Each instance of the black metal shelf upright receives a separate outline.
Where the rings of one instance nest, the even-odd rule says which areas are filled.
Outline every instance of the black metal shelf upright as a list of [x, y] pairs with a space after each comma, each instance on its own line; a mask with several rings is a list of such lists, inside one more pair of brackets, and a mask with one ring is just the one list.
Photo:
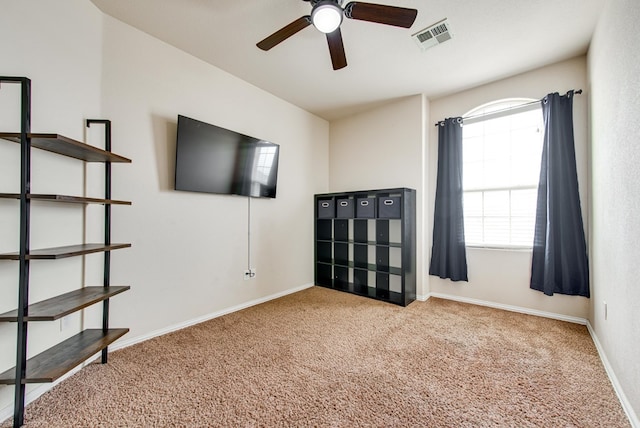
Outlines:
[[22, 381], [26, 376], [27, 329], [28, 325], [25, 318], [28, 313], [29, 272], [29, 260], [27, 256], [29, 252], [30, 212], [30, 200], [26, 197], [30, 192], [31, 142], [28, 136], [31, 129], [31, 80], [24, 77], [7, 77], [0, 79], [0, 83], [20, 83], [21, 89], [20, 144], [21, 142], [20, 158], [21, 171], [20, 190], [19, 260], [19, 278], [17, 328], [17, 342], [15, 375], [14, 426], [21, 426], [23, 422], [24, 404], [26, 385]]
[[[105, 151], [57, 134], [31, 134], [31, 80], [25, 77], [0, 77], [0, 83], [21, 84], [21, 124], [19, 133], [0, 132], [0, 139], [20, 144], [20, 193], [0, 193], [0, 198], [20, 200], [19, 252], [0, 254], [0, 260], [15, 260], [19, 262], [18, 300], [17, 309], [0, 314], [0, 322], [17, 322], [16, 366], [0, 374], [0, 384], [15, 385], [13, 427], [23, 426], [24, 419], [26, 384], [32, 383], [52, 382], [100, 351], [101, 363], [107, 363], [107, 347], [128, 332], [127, 328], [109, 329], [109, 298], [128, 290], [130, 286], [110, 286], [110, 251], [131, 246], [125, 243], [111, 243], [111, 204], [130, 205], [128, 201], [111, 200], [111, 162], [130, 163], [130, 159], [111, 153], [111, 121], [100, 119], [90, 119], [86, 121], [87, 128], [94, 124], [105, 124]], [[104, 204], [104, 242], [34, 250], [30, 248], [30, 217], [32, 200], [57, 203]], [[33, 147], [87, 162], [105, 163], [105, 198], [94, 198], [78, 196], [31, 194], [31, 151]], [[91, 254], [97, 252], [104, 252], [104, 277], [102, 286], [88, 286], [38, 302], [29, 304], [29, 291], [30, 260], [55, 259]], [[99, 302], [103, 302], [102, 329], [86, 329], [53, 347], [27, 359], [28, 323], [36, 321], [53, 321]]]
[[[105, 151], [111, 152], [111, 123], [109, 120], [97, 119], [89, 119], [85, 121], [88, 128], [93, 124], [103, 124], [105, 132], [104, 141], [105, 139]], [[104, 204], [104, 243], [106, 247], [111, 245], [111, 204]], [[111, 251], [108, 250], [104, 252], [103, 287], [108, 288], [110, 284], [110, 259]], [[105, 199], [111, 199], [111, 161], [105, 161], [105, 188], [104, 195]], [[103, 312], [102, 327], [103, 331], [109, 330], [109, 298], [103, 299]], [[101, 363], [106, 364], [108, 360], [108, 348], [106, 347], [102, 350], [101, 357]]]

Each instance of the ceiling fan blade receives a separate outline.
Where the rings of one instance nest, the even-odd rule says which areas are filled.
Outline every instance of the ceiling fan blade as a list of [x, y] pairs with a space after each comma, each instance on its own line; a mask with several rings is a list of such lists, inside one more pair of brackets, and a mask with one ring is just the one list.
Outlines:
[[360, 20], [378, 23], [407, 28], [412, 27], [417, 15], [417, 10], [413, 9], [384, 5], [359, 2], [351, 2], [345, 6], [344, 11], [345, 16], [352, 19]]
[[309, 14], [294, 21], [257, 43], [257, 47], [265, 51], [267, 51], [303, 29], [311, 24], [311, 20]]
[[346, 67], [347, 63], [346, 58], [343, 41], [342, 38], [340, 28], [338, 28], [331, 33], [326, 33], [331, 58], [334, 71]]

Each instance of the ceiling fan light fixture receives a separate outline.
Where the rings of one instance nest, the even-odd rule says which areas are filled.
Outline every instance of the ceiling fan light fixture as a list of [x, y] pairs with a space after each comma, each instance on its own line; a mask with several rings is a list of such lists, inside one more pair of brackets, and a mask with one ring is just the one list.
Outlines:
[[325, 0], [317, 3], [314, 7], [311, 13], [311, 19], [314, 26], [320, 31], [324, 33], [331, 33], [339, 27], [342, 21], [343, 16], [343, 12], [339, 5], [335, 1], [329, 0]]

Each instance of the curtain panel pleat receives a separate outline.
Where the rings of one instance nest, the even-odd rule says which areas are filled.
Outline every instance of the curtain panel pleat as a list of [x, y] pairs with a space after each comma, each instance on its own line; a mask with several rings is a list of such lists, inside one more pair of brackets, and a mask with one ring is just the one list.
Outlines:
[[448, 278], [454, 281], [468, 281], [464, 232], [462, 166], [462, 117], [445, 119], [438, 124], [438, 166], [434, 216], [433, 241], [429, 274], [443, 278]]
[[562, 96], [554, 92], [548, 95], [541, 101], [544, 119], [544, 141], [538, 192], [530, 287], [547, 295], [556, 293], [589, 297], [589, 272], [585, 238], [578, 186], [573, 128], [573, 90]]

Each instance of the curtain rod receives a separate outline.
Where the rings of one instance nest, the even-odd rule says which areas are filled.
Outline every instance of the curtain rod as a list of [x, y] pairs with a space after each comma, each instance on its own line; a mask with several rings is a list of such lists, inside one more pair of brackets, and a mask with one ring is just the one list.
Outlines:
[[[481, 118], [482, 117], [489, 115], [499, 114], [513, 110], [522, 108], [536, 104], [541, 103], [541, 99], [525, 103], [490, 112], [469, 116], [465, 116], [461, 119], [465, 120]], [[573, 90], [574, 95], [577, 94], [582, 94], [582, 89]], [[439, 125], [441, 121], [440, 121], [435, 123], [435, 127]], [[572, 92], [571, 90], [566, 93]]]

